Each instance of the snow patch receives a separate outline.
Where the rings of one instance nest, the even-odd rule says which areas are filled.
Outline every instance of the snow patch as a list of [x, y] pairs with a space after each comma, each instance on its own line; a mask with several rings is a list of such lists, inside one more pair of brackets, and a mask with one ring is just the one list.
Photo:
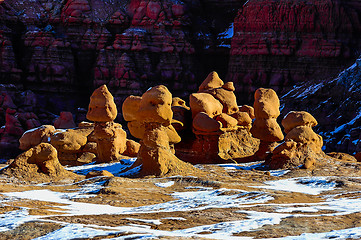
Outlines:
[[164, 188], [168, 187], [173, 186], [175, 182], [173, 181], [168, 181], [170, 182], [158, 183], [154, 183], [156, 186]]
[[254, 188], [262, 188], [283, 191], [294, 192], [298, 192], [313, 195], [317, 195], [324, 191], [328, 191], [332, 190], [336, 187], [336, 183], [332, 181], [328, 181], [328, 177], [312, 177], [308, 178], [294, 178], [270, 181], [264, 183], [270, 186], [251, 186]]

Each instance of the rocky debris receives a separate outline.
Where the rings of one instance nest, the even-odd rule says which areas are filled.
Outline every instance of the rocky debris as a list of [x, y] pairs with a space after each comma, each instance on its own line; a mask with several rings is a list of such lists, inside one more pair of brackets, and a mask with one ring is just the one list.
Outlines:
[[55, 119], [54, 123], [54, 127], [58, 129], [64, 129], [75, 128], [76, 126], [75, 122], [74, 122], [72, 113], [70, 112], [61, 112], [59, 118]]
[[48, 143], [42, 143], [17, 156], [14, 161], [7, 167], [2, 170], [1, 173], [9, 176], [13, 176], [21, 179], [25, 181], [34, 182], [39, 182], [60, 181], [71, 178], [71, 179], [82, 178], [75, 174], [64, 169], [58, 160], [57, 155], [57, 150], [53, 146]]
[[[271, 158], [267, 160], [265, 164], [269, 166], [271, 169], [284, 168], [289, 168], [302, 166], [305, 168], [309, 168], [313, 167], [322, 160], [325, 155], [322, 150], [323, 142], [322, 137], [313, 131], [311, 126], [316, 124], [318, 123], [308, 112], [290, 112], [282, 121], [282, 125], [289, 130], [285, 138], [285, 141], [279, 145], [273, 150], [273, 154]], [[309, 119], [313, 120], [310, 127]], [[295, 126], [291, 129], [289, 129], [290, 126]]]
[[[194, 163], [221, 163], [233, 160], [241, 161], [250, 156], [257, 150], [259, 144], [258, 140], [252, 137], [249, 131], [252, 120], [248, 112], [252, 112], [253, 108], [243, 108], [243, 112], [239, 110], [234, 92], [234, 88], [233, 83], [224, 83], [216, 72], [211, 72], [199, 87], [199, 91], [190, 95], [189, 99], [190, 107], [190, 111], [185, 108], [174, 107], [174, 111], [177, 113], [175, 118], [183, 124], [183, 127], [178, 127], [178, 123], [173, 124], [185, 140], [176, 145], [176, 154], [187, 161]], [[189, 121], [192, 123], [190, 127]]]
[[276, 93], [273, 89], [269, 89], [259, 88], [255, 93], [254, 108], [255, 116], [255, 120], [252, 125], [250, 131], [255, 138], [260, 139], [260, 144], [259, 149], [254, 156], [254, 160], [263, 160], [267, 158], [272, 152], [277, 143], [278, 142], [284, 139], [284, 137], [280, 127], [277, 122], [277, 118], [280, 114], [279, 108], [280, 104], [278, 97]]
[[232, 40], [227, 80], [234, 82], [240, 94], [246, 98], [256, 89], [260, 87], [271, 87], [279, 93], [291, 89], [293, 84], [317, 79], [319, 80], [333, 77], [349, 64], [354, 61], [360, 48], [360, 34], [361, 27], [359, 19], [361, 14], [361, 7], [356, 1], [328, 0], [324, 1], [310, 0], [305, 1], [275, 0], [250, 0], [241, 7], [234, 21], [234, 36]]
[[87, 115], [88, 119], [95, 122], [94, 127], [93, 137], [95, 138], [97, 145], [97, 156], [99, 162], [105, 162], [118, 161], [122, 158], [121, 154], [126, 150], [126, 132], [123, 130], [121, 125], [113, 122], [117, 115], [117, 109], [113, 97], [106, 86], [104, 85], [94, 91], [90, 99], [89, 107]]
[[[155, 175], [159, 176], [170, 175], [189, 175], [190, 173], [199, 171], [190, 164], [182, 161], [174, 155], [174, 144], [178, 143], [182, 140], [172, 125], [171, 125], [173, 114], [171, 107], [172, 101], [172, 95], [165, 86], [160, 85], [151, 88], [140, 97], [142, 98], [130, 96], [125, 102], [127, 106], [123, 106], [123, 115], [129, 120], [128, 127], [132, 135], [141, 139], [138, 157], [133, 167], [141, 165], [140, 175]], [[127, 107], [134, 101], [139, 108], [135, 110], [133, 108]], [[132, 114], [127, 111], [134, 111]]]

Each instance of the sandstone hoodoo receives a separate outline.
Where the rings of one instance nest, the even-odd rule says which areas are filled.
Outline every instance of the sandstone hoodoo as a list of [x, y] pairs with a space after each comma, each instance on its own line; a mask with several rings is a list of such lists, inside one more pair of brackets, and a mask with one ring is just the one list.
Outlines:
[[140, 139], [140, 147], [137, 160], [132, 167], [141, 166], [140, 176], [151, 175], [163, 176], [166, 175], [186, 175], [199, 171], [190, 164], [182, 161], [174, 155], [174, 144], [178, 143], [182, 140], [172, 125], [173, 118], [173, 114], [171, 106], [172, 102], [172, 95], [165, 86], [161, 85], [151, 88], [140, 97], [131, 96], [126, 99], [122, 107], [125, 120], [129, 121], [128, 127], [132, 135]]
[[278, 142], [284, 139], [284, 137], [280, 127], [277, 122], [277, 118], [280, 114], [279, 108], [280, 104], [279, 99], [276, 93], [273, 89], [269, 89], [259, 88], [255, 93], [254, 108], [255, 116], [255, 120], [252, 125], [251, 132], [254, 137], [260, 139], [260, 145], [258, 150], [254, 156], [254, 160], [265, 160], [272, 152], [277, 143]]
[[97, 157], [99, 162], [106, 162], [117, 161], [121, 160], [122, 156], [121, 154], [126, 151], [127, 145], [126, 132], [122, 128], [120, 124], [113, 122], [117, 115], [117, 109], [113, 97], [106, 86], [102, 84], [102, 86], [95, 90], [90, 99], [89, 107], [87, 117], [90, 121], [94, 121], [94, 130], [93, 135], [97, 144]]
[[305, 168], [310, 168], [320, 162], [325, 155], [322, 150], [323, 142], [322, 137], [313, 131], [312, 127], [317, 125], [317, 122], [312, 115], [307, 112], [301, 111], [293, 111], [288, 113], [282, 121], [282, 124], [287, 134], [283, 143], [282, 143], [273, 150], [273, 157], [265, 162], [271, 169], [284, 168], [290, 168], [302, 166]]
[[216, 72], [211, 72], [199, 87], [198, 93], [191, 94], [189, 98], [190, 110], [183, 108], [182, 111], [175, 109], [178, 112], [182, 112], [181, 117], [176, 117], [186, 127], [190, 121], [193, 124], [187, 128], [177, 128], [182, 137], [186, 140], [176, 145], [176, 155], [185, 160], [194, 163], [223, 163], [235, 160], [241, 161], [248, 157], [252, 156], [258, 148], [259, 141], [251, 136], [249, 131], [252, 120], [249, 112], [253, 111], [253, 107], [247, 108], [241, 108], [245, 111], [240, 111], [234, 92], [235, 90], [233, 83], [230, 82], [224, 83]]
[[18, 156], [8, 167], [3, 169], [0, 173], [3, 174], [16, 177], [23, 180], [33, 182], [31, 181], [38, 182], [60, 181], [62, 180], [71, 178], [72, 179], [81, 179], [81, 177], [75, 174], [64, 169], [62, 165], [59, 162], [57, 155], [57, 150], [53, 146], [48, 143], [40, 143], [40, 144], [26, 151]]

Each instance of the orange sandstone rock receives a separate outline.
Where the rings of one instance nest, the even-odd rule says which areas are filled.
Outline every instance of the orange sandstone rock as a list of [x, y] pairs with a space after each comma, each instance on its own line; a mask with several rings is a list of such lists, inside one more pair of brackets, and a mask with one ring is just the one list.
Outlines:
[[172, 100], [172, 108], [178, 106], [178, 107], [182, 107], [188, 110], [190, 110], [190, 109], [186, 104], [186, 102], [182, 99], [178, 97], [173, 97]]
[[205, 90], [211, 89], [223, 87], [224, 83], [219, 77], [218, 73], [214, 71], [213, 70], [202, 83], [199, 88], [199, 91], [197, 92], [202, 92]]
[[194, 117], [193, 122], [193, 126], [194, 130], [204, 132], [215, 132], [219, 131], [222, 126], [222, 124], [218, 121], [210, 117], [206, 113], [202, 112], [200, 112]]
[[[171, 124], [173, 120], [172, 103], [172, 96], [168, 89], [165, 86], [161, 85], [152, 88], [143, 94], [140, 101], [138, 109], [133, 109], [134, 118], [129, 118], [134, 121], [128, 122], [128, 126], [131, 133], [134, 136], [141, 139], [140, 144], [137, 161], [133, 164], [133, 168], [141, 165], [140, 175], [155, 175], [160, 176], [169, 175], [188, 174], [191, 172], [198, 171], [193, 166], [178, 159], [174, 154], [174, 149], [173, 145], [181, 141], [180, 137], [173, 126]], [[131, 111], [131, 108], [124, 107], [123, 110], [127, 111]]]
[[128, 96], [123, 103], [122, 108], [123, 117], [125, 121], [135, 121], [136, 119], [136, 114], [139, 108], [140, 102], [142, 98], [140, 96], [136, 96], [130, 95], [132, 96]]
[[271, 89], [260, 88], [256, 90], [254, 98], [255, 98], [254, 105], [255, 114], [256, 118], [262, 118], [264, 119], [274, 117], [272, 118], [277, 118], [280, 114], [280, 113], [279, 109], [280, 105], [279, 99], [275, 91]]
[[26, 131], [23, 135], [19, 140], [20, 144], [19, 148], [22, 150], [27, 150], [41, 143], [42, 142], [50, 142], [50, 137], [54, 134], [55, 130], [54, 126], [50, 125], [44, 125], [37, 128]]
[[309, 113], [304, 111], [291, 111], [286, 115], [282, 121], [282, 126], [284, 127], [284, 131], [287, 133], [291, 131], [294, 128], [300, 126], [304, 126], [313, 127], [317, 125], [318, 124], [316, 119]]
[[106, 86], [102, 84], [102, 86], [95, 90], [90, 98], [89, 109], [88, 108], [87, 118], [88, 120], [96, 122], [108, 122], [112, 121], [116, 118], [117, 114], [117, 109], [113, 97]]
[[216, 99], [210, 94], [206, 93], [195, 93], [190, 95], [190, 107], [192, 112], [192, 116], [193, 118], [200, 112], [204, 112], [212, 118], [222, 113], [223, 107], [223, 105]]
[[231, 116], [237, 120], [237, 124], [238, 126], [242, 126], [250, 128], [252, 123], [252, 119], [251, 118], [247, 112], [243, 112], [239, 111], [240, 112], [237, 112], [231, 115]]
[[215, 120], [222, 123], [222, 128], [227, 128], [231, 129], [235, 128], [238, 124], [238, 123], [237, 119], [234, 118], [228, 115], [228, 114], [223, 113], [217, 116], [216, 116]]
[[249, 115], [251, 119], [255, 119], [255, 117], [254, 108], [250, 106], [246, 105], [244, 105], [240, 107], [239, 110], [241, 112], [247, 112]]
[[77, 175], [64, 169], [59, 162], [57, 156], [57, 151], [51, 144], [45, 143], [40, 143], [40, 144], [30, 149], [16, 157], [16, 159], [5, 169], [0, 173], [23, 179], [23, 180], [28, 181], [39, 182], [56, 180], [55, 181], [65, 180], [63, 179], [67, 178], [79, 178]]
[[154, 122], [161, 123], [166, 126], [170, 125], [173, 117], [173, 113], [171, 109], [172, 100], [172, 96], [168, 89], [162, 85], [158, 85], [160, 86], [153, 87], [149, 90], [143, 94], [140, 103], [137, 116], [137, 120], [141, 122]]

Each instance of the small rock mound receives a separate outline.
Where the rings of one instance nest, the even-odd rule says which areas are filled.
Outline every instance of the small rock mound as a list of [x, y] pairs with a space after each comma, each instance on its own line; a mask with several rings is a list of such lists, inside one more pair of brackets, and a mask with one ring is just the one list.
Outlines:
[[45, 143], [40, 143], [40, 144], [30, 149], [16, 157], [16, 159], [6, 168], [1, 171], [1, 174], [3, 174], [21, 179], [25, 181], [35, 182], [60, 181], [66, 179], [82, 178], [80, 176], [74, 173], [65, 170], [59, 162], [57, 155], [57, 151], [51, 144]]

